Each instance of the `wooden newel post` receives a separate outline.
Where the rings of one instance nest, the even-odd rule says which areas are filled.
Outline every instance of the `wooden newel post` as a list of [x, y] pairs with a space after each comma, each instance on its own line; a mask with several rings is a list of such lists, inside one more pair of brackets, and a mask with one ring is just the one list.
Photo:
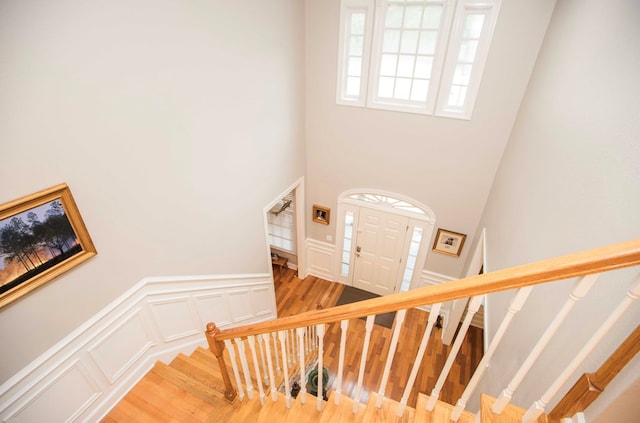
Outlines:
[[223, 342], [215, 339], [215, 335], [220, 331], [214, 323], [208, 323], [206, 329], [206, 336], [210, 351], [216, 356], [225, 387], [225, 397], [229, 402], [233, 402], [237, 396], [237, 392], [232, 384], [223, 355], [225, 346]]

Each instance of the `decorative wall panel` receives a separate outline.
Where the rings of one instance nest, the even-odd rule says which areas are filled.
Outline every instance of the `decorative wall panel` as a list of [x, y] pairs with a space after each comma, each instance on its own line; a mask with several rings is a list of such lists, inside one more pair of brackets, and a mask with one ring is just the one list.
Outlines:
[[190, 303], [189, 296], [161, 301], [149, 301], [154, 320], [157, 324], [163, 337], [164, 342], [169, 342], [201, 333], [202, 328], [196, 315], [197, 311], [192, 310]]

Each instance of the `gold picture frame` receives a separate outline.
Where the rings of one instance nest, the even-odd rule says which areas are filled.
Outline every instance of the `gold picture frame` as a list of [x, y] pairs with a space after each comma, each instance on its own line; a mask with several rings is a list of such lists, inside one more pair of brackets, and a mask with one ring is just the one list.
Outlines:
[[4, 204], [0, 205], [0, 307], [9, 304], [94, 256], [97, 252], [79, 212], [68, 186], [63, 183]]
[[459, 257], [466, 239], [466, 235], [459, 233], [439, 228], [437, 232], [433, 247], [433, 251], [452, 256]]
[[325, 207], [314, 204], [313, 207], [313, 213], [312, 217], [314, 222], [322, 224], [329, 225], [330, 221], [330, 208]]

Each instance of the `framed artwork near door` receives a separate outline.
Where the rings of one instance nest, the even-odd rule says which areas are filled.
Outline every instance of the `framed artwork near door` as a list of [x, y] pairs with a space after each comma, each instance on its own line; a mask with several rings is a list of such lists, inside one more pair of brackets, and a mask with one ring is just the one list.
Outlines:
[[437, 232], [433, 247], [433, 251], [457, 257], [459, 258], [467, 235], [459, 233], [439, 228]]
[[322, 224], [329, 225], [330, 221], [330, 208], [325, 207], [314, 204], [313, 207], [313, 221]]
[[0, 307], [6, 305], [96, 255], [96, 250], [80, 215], [69, 188], [65, 183], [53, 187], [4, 204], [0, 205]]

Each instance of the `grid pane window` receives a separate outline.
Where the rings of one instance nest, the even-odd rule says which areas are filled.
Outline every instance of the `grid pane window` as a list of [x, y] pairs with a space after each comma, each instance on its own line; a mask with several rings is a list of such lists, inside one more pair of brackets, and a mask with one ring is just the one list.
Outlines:
[[270, 246], [292, 253], [296, 253], [296, 235], [294, 193], [291, 192], [277, 203], [268, 213], [268, 236]]
[[381, 49], [383, 53], [380, 57], [379, 70], [376, 93], [379, 98], [423, 103], [427, 99], [429, 84], [432, 75], [433, 59], [435, 54], [442, 12], [442, 5], [429, 5], [425, 2], [412, 1], [414, 2], [395, 2], [387, 7], [384, 22], [384, 30]]

